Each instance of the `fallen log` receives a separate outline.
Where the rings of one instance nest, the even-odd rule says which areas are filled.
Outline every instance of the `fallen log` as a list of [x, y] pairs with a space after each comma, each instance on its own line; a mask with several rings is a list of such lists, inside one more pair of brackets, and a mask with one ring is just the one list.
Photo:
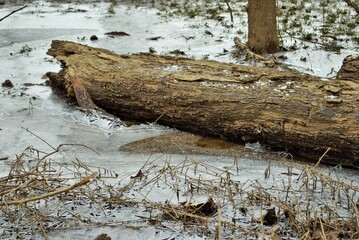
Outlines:
[[343, 60], [343, 64], [337, 74], [337, 79], [354, 80], [354, 81], [359, 79], [359, 56], [355, 56], [349, 55]]
[[359, 144], [359, 80], [328, 80], [291, 71], [236, 65], [211, 61], [197, 60], [148, 54], [118, 55], [110, 51], [68, 42], [55, 40], [47, 53], [61, 62], [62, 70], [58, 73], [47, 73], [53, 84], [64, 86], [68, 93], [72, 93], [71, 84], [75, 79], [81, 82], [96, 104], [107, 111], [125, 119], [134, 119], [146, 122], [156, 121], [161, 124], [205, 135], [216, 136], [236, 142], [242, 143], [258, 141], [275, 149], [282, 149], [316, 161], [320, 158], [322, 162], [358, 168]]

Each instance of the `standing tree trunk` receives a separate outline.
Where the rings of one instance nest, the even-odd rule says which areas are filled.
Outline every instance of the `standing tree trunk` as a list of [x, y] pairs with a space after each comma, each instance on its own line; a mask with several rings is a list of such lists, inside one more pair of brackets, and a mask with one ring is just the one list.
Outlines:
[[258, 54], [279, 52], [279, 41], [277, 32], [276, 11], [276, 0], [248, 0], [248, 44], [250, 49]]

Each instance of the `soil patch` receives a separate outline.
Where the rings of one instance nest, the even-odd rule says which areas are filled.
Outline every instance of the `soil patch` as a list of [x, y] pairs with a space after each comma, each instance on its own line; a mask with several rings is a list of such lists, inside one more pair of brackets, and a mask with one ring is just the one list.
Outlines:
[[203, 155], [222, 156], [240, 158], [247, 158], [277, 160], [286, 155], [285, 153], [277, 153], [271, 152], [258, 144], [248, 145], [240, 145], [223, 139], [208, 137], [204, 137], [191, 133], [178, 131], [171, 133], [143, 139], [126, 144], [120, 147], [120, 150], [129, 153], [142, 153], [147, 154], [156, 153], [175, 154], [198, 155]]

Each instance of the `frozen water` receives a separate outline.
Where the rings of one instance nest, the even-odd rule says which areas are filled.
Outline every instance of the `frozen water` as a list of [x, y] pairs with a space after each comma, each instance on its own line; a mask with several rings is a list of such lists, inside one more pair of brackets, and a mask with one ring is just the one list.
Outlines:
[[[78, 157], [87, 164], [108, 168], [118, 173], [120, 179], [125, 179], [137, 172], [150, 156], [145, 154], [129, 155], [118, 150], [120, 146], [137, 140], [170, 132], [175, 130], [153, 124], [145, 124], [127, 127], [102, 118], [96, 114], [89, 115], [80, 110], [68, 99], [54, 93], [45, 83], [43, 76], [48, 71], [58, 72], [60, 68], [59, 64], [46, 54], [53, 39], [60, 39], [74, 41], [112, 50], [118, 53], [127, 53], [148, 52], [149, 48], [153, 48], [161, 55], [177, 49], [183, 50], [188, 56], [198, 59], [206, 58], [228, 62], [237, 62], [227, 54], [223, 54], [223, 49], [231, 50], [233, 45], [233, 37], [237, 35], [238, 30], [245, 31], [245, 25], [241, 24], [232, 29], [225, 28], [214, 20], [207, 20], [201, 17], [190, 19], [183, 17], [164, 18], [158, 15], [158, 10], [121, 4], [115, 7], [116, 14], [107, 14], [109, 3], [101, 2], [82, 4], [75, 3], [61, 4], [43, 1], [34, 1], [25, 9], [0, 22], [0, 83], [8, 79], [14, 84], [14, 88], [1, 87], [0, 106], [0, 158], [7, 157], [11, 160], [24, 149], [29, 146], [46, 151], [52, 151], [48, 144], [55, 147], [62, 143], [70, 143], [83, 144], [96, 151], [99, 156], [90, 151], [69, 148], [61, 154], [64, 161], [70, 156]], [[110, 227], [66, 230], [58, 230], [50, 233], [50, 239], [62, 239], [72, 237], [92, 239], [100, 233], [105, 232], [120, 239], [204, 239], [188, 233], [179, 235], [174, 228], [168, 232], [157, 232], [155, 228], [149, 227], [134, 231], [122, 226], [114, 228]], [[354, 50], [344, 50], [339, 55], [321, 50], [300, 49], [284, 54], [289, 58], [285, 61], [302, 71], [324, 77], [332, 77], [339, 68], [344, 57], [349, 54], [353, 54]], [[241, 159], [241, 179], [261, 180], [264, 185], [269, 183], [263, 180], [263, 173], [269, 164], [267, 160]], [[196, 161], [205, 162], [222, 168], [233, 164], [233, 159], [204, 156], [192, 156]], [[356, 172], [339, 168], [324, 167], [323, 171], [333, 171], [340, 177], [358, 182], [359, 178]], [[125, 31], [131, 35], [111, 38], [104, 34], [110, 31]], [[0, 9], [0, 16], [4, 16], [18, 7], [6, 5]], [[288, 169], [286, 165], [276, 164], [275, 169], [277, 178]], [[0, 162], [1, 176], [7, 173], [9, 161]], [[167, 192], [154, 192], [153, 200], [166, 198]], [[183, 161], [183, 155], [174, 155], [170, 158], [174, 163]], [[255, 151], [263, 151], [259, 144], [250, 144], [246, 146]], [[89, 41], [91, 35], [98, 35], [99, 41]], [[161, 35], [160, 40], [154, 41], [146, 39]], [[168, 71], [178, 71], [178, 67], [172, 66]], [[202, 34], [208, 29], [214, 35]], [[305, 63], [300, 58], [304, 56], [308, 59]], [[246, 23], [244, 19], [238, 22]], [[27, 129], [38, 136], [29, 133]]]

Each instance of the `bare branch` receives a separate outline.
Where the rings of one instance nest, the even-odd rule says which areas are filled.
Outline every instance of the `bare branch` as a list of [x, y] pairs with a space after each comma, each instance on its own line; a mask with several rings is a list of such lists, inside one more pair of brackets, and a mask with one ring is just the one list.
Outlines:
[[13, 14], [21, 10], [22, 10], [28, 6], [26, 5], [24, 5], [24, 6], [18, 9], [11, 12], [11, 13], [0, 19], [0, 22], [5, 19], [12, 15]]
[[27, 132], [36, 137], [46, 144], [51, 148], [54, 150], [56, 150], [56, 148], [54, 147], [45, 140], [31, 131], [27, 128], [22, 127], [22, 129], [26, 130]]
[[346, 2], [348, 6], [352, 7], [356, 12], [358, 15], [359, 13], [359, 5], [353, 1], [351, 0], [344, 0], [344, 2]]
[[230, 14], [231, 21], [233, 24], [234, 20], [233, 15], [233, 10], [230, 5], [230, 3], [229, 5], [230, 0], [224, 0], [224, 1], [226, 4], [228, 8], [228, 10]]

